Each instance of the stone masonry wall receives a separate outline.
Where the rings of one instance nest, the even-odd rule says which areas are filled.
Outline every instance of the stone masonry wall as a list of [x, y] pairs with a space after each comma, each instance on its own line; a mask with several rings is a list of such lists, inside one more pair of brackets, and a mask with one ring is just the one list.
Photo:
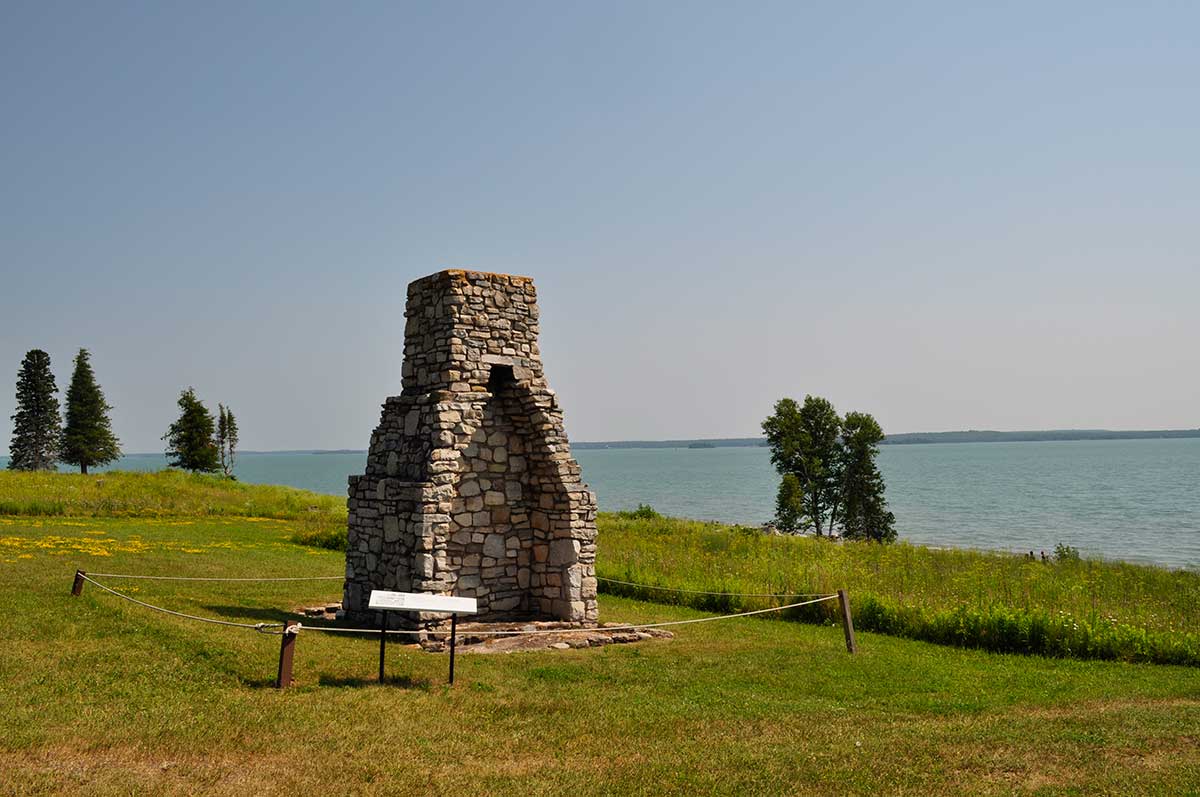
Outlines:
[[350, 477], [347, 558], [343, 605], [349, 618], [362, 622], [379, 622], [366, 607], [372, 588], [477, 597], [483, 619], [550, 618], [582, 624], [596, 623], [595, 536], [595, 497], [581, 481], [580, 468], [571, 456], [556, 396], [545, 381], [538, 346], [538, 311], [533, 281], [525, 277], [450, 270], [415, 281], [408, 288], [401, 396], [386, 399], [380, 423], [372, 435], [365, 474]]

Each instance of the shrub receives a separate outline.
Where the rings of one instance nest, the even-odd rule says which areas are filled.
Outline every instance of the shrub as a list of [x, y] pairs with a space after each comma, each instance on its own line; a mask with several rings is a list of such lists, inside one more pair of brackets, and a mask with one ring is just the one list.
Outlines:
[[1076, 562], [1080, 561], [1080, 554], [1077, 548], [1059, 542], [1055, 547], [1053, 557], [1056, 562]]
[[651, 505], [639, 503], [636, 509], [617, 512], [617, 516], [625, 519], [648, 520], [661, 519], [664, 517], [650, 506]]

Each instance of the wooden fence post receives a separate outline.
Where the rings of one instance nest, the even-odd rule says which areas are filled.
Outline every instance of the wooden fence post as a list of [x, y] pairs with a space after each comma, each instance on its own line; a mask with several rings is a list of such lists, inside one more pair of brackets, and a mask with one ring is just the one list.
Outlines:
[[290, 687], [293, 681], [292, 672], [293, 658], [298, 629], [292, 630], [299, 622], [292, 620], [286, 620], [284, 626], [281, 641], [280, 654], [276, 684], [276, 688], [281, 689]]
[[71, 592], [72, 596], [78, 596], [82, 593], [85, 581], [84, 582], [85, 571], [77, 569], [75, 573], [73, 585]]
[[850, 654], [855, 654], [857, 650], [849, 600], [847, 593], [844, 589], [839, 589], [837, 593], [839, 601], [846, 644], [847, 649]]

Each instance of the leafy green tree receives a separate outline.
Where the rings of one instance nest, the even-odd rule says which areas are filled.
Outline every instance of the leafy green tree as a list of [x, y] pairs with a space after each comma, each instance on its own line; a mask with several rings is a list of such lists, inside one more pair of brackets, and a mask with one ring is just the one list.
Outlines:
[[50, 370], [50, 356], [44, 351], [36, 349], [27, 352], [20, 367], [16, 388], [17, 411], [11, 418], [14, 424], [10, 447], [9, 470], [54, 470], [60, 435], [59, 402], [55, 395], [58, 391], [54, 376]]
[[65, 463], [79, 466], [81, 474], [87, 474], [90, 466], [107, 464], [121, 457], [120, 443], [113, 433], [108, 413], [112, 409], [107, 403], [90, 364], [90, 353], [85, 349], [80, 349], [74, 361], [74, 372], [66, 394], [65, 426], [63, 430], [59, 459]]
[[887, 509], [884, 480], [875, 463], [879, 444], [885, 438], [881, 428], [872, 416], [866, 413], [848, 412], [842, 422], [842, 515], [841, 522], [844, 538], [880, 542], [892, 542], [896, 539], [895, 516]]
[[232, 411], [223, 404], [219, 404], [216, 439], [221, 469], [225, 476], [232, 479], [238, 442], [238, 426]]
[[879, 442], [885, 438], [877, 422], [869, 414], [852, 412], [841, 418], [829, 401], [807, 395], [802, 406], [788, 397], [777, 402], [773, 414], [762, 423], [772, 461], [781, 477], [777, 498], [775, 523], [781, 530], [833, 535], [837, 528], [845, 538], [890, 542], [896, 538], [894, 515], [887, 510], [884, 481], [875, 463]]
[[166, 452], [170, 466], [196, 472], [217, 472], [220, 468], [217, 445], [214, 440], [214, 420], [210, 412], [196, 396], [194, 389], [190, 387], [181, 392], [178, 402], [180, 415], [162, 438], [167, 443]]
[[771, 461], [783, 477], [776, 507], [782, 509], [777, 518], [780, 528], [786, 531], [812, 531], [819, 536], [827, 532], [832, 534], [840, 506], [840, 420], [831, 403], [821, 397], [806, 396], [803, 406], [786, 397], [776, 403], [773, 414], [761, 424], [771, 451]]
[[782, 474], [776, 501], [776, 513], [774, 525], [782, 531], [795, 532], [801, 530], [804, 526], [804, 493], [802, 485], [794, 473], [786, 472]]

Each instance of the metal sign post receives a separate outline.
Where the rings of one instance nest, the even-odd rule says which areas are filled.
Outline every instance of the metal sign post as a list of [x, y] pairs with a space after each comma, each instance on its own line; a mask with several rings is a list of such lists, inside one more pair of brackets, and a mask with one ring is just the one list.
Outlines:
[[453, 685], [454, 681], [455, 663], [456, 635], [457, 613], [451, 614], [451, 636], [449, 660], [449, 684]]
[[372, 590], [367, 608], [381, 611], [379, 668], [379, 683], [383, 683], [385, 679], [385, 651], [387, 631], [387, 611], [404, 611], [446, 613], [451, 614], [451, 629], [449, 683], [453, 685], [456, 645], [457, 618], [459, 614], [474, 614], [478, 611], [476, 599], [470, 598], [419, 593], [407, 593], [378, 590]]
[[380, 628], [379, 668], [378, 680], [380, 684], [383, 684], [385, 679], [385, 653], [387, 625], [387, 614], [386, 610], [380, 610], [381, 621]]

